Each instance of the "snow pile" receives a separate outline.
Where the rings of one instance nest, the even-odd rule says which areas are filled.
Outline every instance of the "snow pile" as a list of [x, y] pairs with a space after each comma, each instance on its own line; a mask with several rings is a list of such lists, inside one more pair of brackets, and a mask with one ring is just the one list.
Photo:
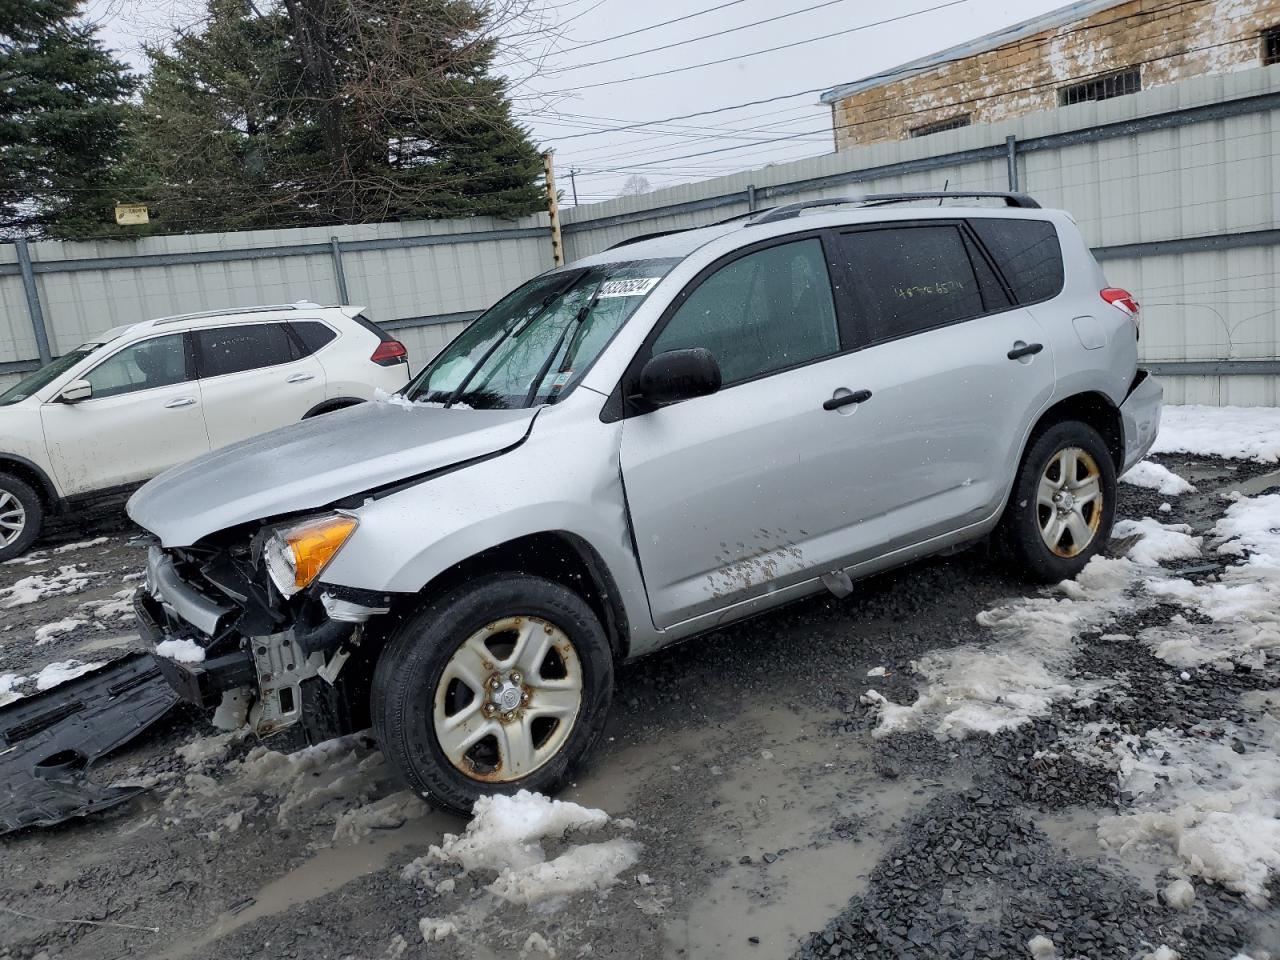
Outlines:
[[104, 544], [110, 539], [104, 536], [85, 541], [62, 545], [52, 549], [51, 554], [59, 555]]
[[1120, 477], [1120, 481], [1136, 486], [1155, 490], [1163, 495], [1176, 496], [1194, 492], [1196, 488], [1190, 483], [1167, 468], [1153, 461], [1142, 460]]
[[[412, 401], [400, 393], [391, 394], [381, 388], [375, 388], [375, 402], [382, 403], [408, 410], [412, 410], [416, 408], [431, 408], [442, 409], [446, 407], [445, 402], [421, 400]], [[450, 408], [457, 410], [470, 410], [475, 409], [462, 401], [455, 401]]]
[[10, 672], [0, 674], [0, 707], [23, 697], [21, 693], [16, 692], [14, 688], [27, 679], [15, 673]]
[[1266, 463], [1280, 461], [1280, 407], [1214, 407], [1195, 405], [1163, 407], [1159, 433], [1152, 448], [1151, 453], [1187, 453], [1257, 461]]
[[1187, 732], [1164, 728], [1148, 732], [1137, 755], [1121, 758], [1120, 787], [1134, 796], [1132, 812], [1102, 819], [1097, 830], [1100, 842], [1122, 852], [1145, 843], [1164, 844], [1174, 851], [1188, 874], [1215, 881], [1246, 896], [1256, 906], [1266, 905], [1268, 879], [1280, 866], [1280, 724], [1269, 716], [1254, 724], [1221, 724], [1220, 731], [1196, 727]]
[[86, 610], [93, 616], [101, 620], [115, 619], [133, 616], [133, 597], [135, 592], [134, 588], [126, 588], [114, 593], [111, 598], [88, 601], [81, 605], [82, 609]]
[[80, 627], [86, 625], [86, 621], [77, 619], [64, 619], [38, 627], [34, 636], [34, 645], [38, 646], [46, 644], [57, 637], [72, 632]]
[[982, 649], [967, 646], [929, 653], [912, 665], [927, 683], [910, 706], [894, 705], [873, 689], [866, 692], [862, 701], [879, 707], [879, 723], [873, 734], [878, 737], [906, 730], [928, 729], [940, 738], [962, 738], [971, 733], [994, 733], [1022, 725], [1034, 717], [1045, 715], [1056, 700], [1085, 697], [1101, 688], [1086, 689], [1063, 676], [1078, 651], [1077, 634], [1108, 623], [1118, 611], [1136, 603], [1128, 596], [1139, 569], [1130, 560], [1094, 557], [1074, 581], [1065, 581], [1054, 588], [1066, 597], [1022, 598], [978, 615], [978, 622], [1002, 638]]
[[45, 667], [34, 677], [36, 689], [40, 691], [45, 691], [103, 666], [103, 662], [95, 662], [86, 664], [76, 660], [68, 660], [49, 664]]
[[78, 565], [60, 566], [58, 573], [42, 574], [34, 574], [18, 580], [8, 588], [0, 588], [0, 600], [7, 609], [35, 602], [50, 597], [67, 595], [81, 591], [89, 585], [89, 578], [98, 574], [80, 570]]
[[334, 843], [356, 843], [374, 830], [396, 829], [409, 820], [424, 816], [428, 811], [426, 804], [416, 795], [408, 791], [401, 791], [342, 813], [338, 816], [332, 838]]
[[203, 662], [206, 658], [206, 649], [187, 637], [179, 639], [170, 639], [162, 641], [155, 646], [155, 653], [159, 656], [171, 659], [181, 663], [196, 663]]
[[498, 898], [511, 903], [533, 905], [587, 891], [608, 889], [620, 873], [637, 862], [640, 844], [622, 838], [576, 845], [549, 861], [541, 841], [573, 833], [596, 832], [610, 824], [624, 828], [630, 822], [613, 820], [606, 812], [520, 790], [516, 795], [483, 797], [476, 801], [473, 818], [462, 835], [445, 834], [443, 843], [405, 867], [402, 876], [408, 881], [424, 881], [435, 864], [456, 864], [464, 874], [479, 870], [497, 871], [497, 878], [486, 888]]
[[1127, 556], [1139, 565], [1151, 567], [1159, 566], [1162, 561], [1194, 558], [1200, 555], [1202, 538], [1191, 535], [1192, 528], [1185, 524], [1164, 525], [1149, 516], [1139, 520], [1124, 519], [1116, 522], [1113, 529], [1113, 538], [1124, 538], [1134, 536], [1141, 538], [1127, 552]]
[[1270, 652], [1280, 650], [1280, 606], [1275, 599], [1280, 580], [1280, 495], [1272, 494], [1253, 498], [1238, 497], [1210, 533], [1212, 548], [1219, 556], [1244, 558], [1224, 569], [1217, 579], [1198, 583], [1180, 578], [1150, 580], [1145, 587], [1152, 596], [1187, 607], [1212, 622], [1201, 625], [1176, 616], [1167, 626], [1143, 630], [1139, 637], [1163, 660], [1184, 667], [1212, 663], [1219, 669], [1232, 669], [1236, 663], [1260, 670]]

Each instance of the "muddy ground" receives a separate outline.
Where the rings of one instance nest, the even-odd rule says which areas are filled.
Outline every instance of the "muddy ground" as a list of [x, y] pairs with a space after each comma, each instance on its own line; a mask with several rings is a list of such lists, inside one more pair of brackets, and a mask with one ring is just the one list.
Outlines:
[[[1045, 749], [1081, 718], [1064, 705], [1012, 731], [948, 741], [923, 731], [876, 738], [877, 711], [862, 696], [871, 686], [896, 703], [911, 704], [919, 684], [910, 663], [925, 652], [993, 642], [977, 614], [1036, 591], [993, 569], [980, 548], [859, 583], [853, 597], [812, 599], [622, 667], [604, 747], [565, 798], [635, 821], [604, 830], [642, 844], [639, 860], [612, 888], [525, 907], [497, 901], [483, 889], [494, 875], [462, 876], [441, 888], [402, 878], [403, 866], [467, 824], [405, 798], [371, 742], [360, 736], [291, 759], [215, 733], [199, 718], [179, 710], [151, 735], [103, 765], [97, 778], [149, 784], [144, 796], [104, 815], [0, 839], [0, 958], [151, 958], [760, 957], [1029, 957], [1028, 941], [1044, 935], [1064, 957], [1139, 958], [1165, 945], [1185, 959], [1280, 956], [1280, 910], [1198, 879], [1194, 904], [1178, 910], [1158, 895], [1180, 869], [1174, 852], [1158, 847], [1121, 854], [1098, 844], [1098, 821], [1127, 807], [1114, 774]], [[63, 595], [0, 610], [0, 672], [29, 678], [51, 661], [102, 661], [130, 646], [130, 617], [115, 600], [134, 585], [144, 550], [124, 521], [109, 513], [52, 531], [31, 562], [0, 566], [0, 588], [69, 566]], [[1082, 639], [1081, 672], [1124, 673], [1135, 695], [1107, 706], [1116, 734], [1142, 735], [1154, 727], [1240, 720], [1242, 697], [1262, 712], [1280, 713], [1279, 681], [1268, 669], [1197, 673], [1190, 681], [1131, 639], [1146, 622], [1165, 622], [1176, 612], [1160, 605]], [[1199, 487], [1179, 498], [1123, 484], [1120, 515], [1189, 523], [1203, 533], [1222, 515], [1229, 489], [1255, 495], [1280, 482], [1275, 466], [1165, 456], [1161, 462]], [[418, 926], [422, 917], [454, 917], [458, 931], [426, 944]], [[37, 628], [64, 619], [82, 622], [35, 647]]]

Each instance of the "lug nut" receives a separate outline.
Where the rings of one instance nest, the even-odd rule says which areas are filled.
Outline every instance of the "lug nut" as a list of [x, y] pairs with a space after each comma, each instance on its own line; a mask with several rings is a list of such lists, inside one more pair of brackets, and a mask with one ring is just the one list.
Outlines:
[[514, 712], [508, 712], [503, 714], [503, 720], [508, 721], [512, 721], [515, 717]]
[[500, 689], [502, 685], [501, 680], [497, 677], [493, 677], [489, 682], [489, 688], [496, 691]]
[[488, 716], [492, 716], [496, 711], [496, 706], [492, 703], [485, 703], [483, 706], [483, 713]]
[[530, 695], [527, 691], [523, 693], [521, 698], [523, 703], [528, 703], [530, 700]]
[[518, 685], [522, 682], [522, 678], [521, 674], [517, 671], [510, 673], [510, 680], [513, 684]]

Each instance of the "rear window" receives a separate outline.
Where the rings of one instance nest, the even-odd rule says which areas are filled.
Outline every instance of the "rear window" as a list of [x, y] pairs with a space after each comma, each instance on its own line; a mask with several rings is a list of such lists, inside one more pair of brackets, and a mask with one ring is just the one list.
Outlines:
[[291, 321], [290, 325], [306, 349], [307, 354], [313, 354], [336, 338], [337, 334], [325, 324], [318, 321]]
[[395, 338], [389, 334], [376, 323], [363, 314], [358, 314], [351, 318], [355, 323], [376, 336], [383, 342], [387, 342], [391, 341]]
[[1012, 219], [974, 219], [971, 225], [996, 261], [1008, 281], [1019, 304], [1025, 305], [1050, 299], [1062, 292], [1064, 281], [1064, 271], [1060, 244], [1053, 224], [1047, 221]]
[[838, 240], [840, 255], [853, 265], [853, 292], [858, 318], [868, 342], [874, 343], [897, 338], [984, 314], [988, 309], [973, 262], [978, 251], [972, 253], [959, 229], [952, 224], [865, 230], [841, 235]]
[[287, 363], [298, 358], [299, 352], [282, 323], [247, 324], [194, 331], [197, 343], [201, 377], [211, 377], [235, 373]]

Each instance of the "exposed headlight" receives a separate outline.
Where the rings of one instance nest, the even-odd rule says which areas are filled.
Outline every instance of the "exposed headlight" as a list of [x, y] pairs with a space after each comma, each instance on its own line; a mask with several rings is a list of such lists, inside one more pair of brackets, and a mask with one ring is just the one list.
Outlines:
[[270, 578], [284, 596], [290, 597], [313, 582], [354, 532], [358, 524], [356, 518], [342, 514], [333, 514], [277, 530], [267, 541], [263, 549], [263, 556]]

